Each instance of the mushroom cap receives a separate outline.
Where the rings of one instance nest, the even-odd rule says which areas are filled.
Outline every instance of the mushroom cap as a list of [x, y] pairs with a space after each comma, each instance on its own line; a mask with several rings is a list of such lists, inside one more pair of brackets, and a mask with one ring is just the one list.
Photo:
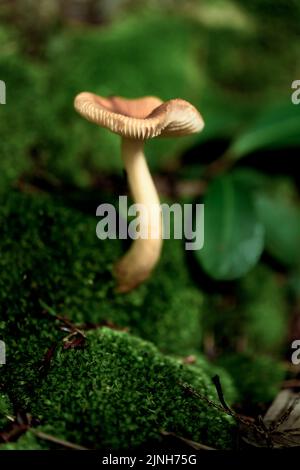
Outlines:
[[204, 126], [204, 122], [199, 112], [187, 101], [180, 99], [172, 99], [163, 103], [158, 97], [149, 96], [138, 99], [127, 99], [120, 97], [114, 97], [105, 98], [89, 92], [82, 92], [76, 96], [74, 103], [75, 109], [84, 117], [88, 120], [110, 130], [115, 133], [127, 138], [143, 140], [159, 136], [182, 136], [200, 132]]

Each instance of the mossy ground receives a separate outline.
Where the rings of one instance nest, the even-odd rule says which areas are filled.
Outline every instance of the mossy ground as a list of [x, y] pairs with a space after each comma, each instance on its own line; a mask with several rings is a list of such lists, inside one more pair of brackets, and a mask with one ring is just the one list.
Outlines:
[[[89, 332], [83, 349], [64, 349], [62, 343], [58, 346], [46, 375], [38, 380], [34, 378], [35, 389], [30, 388], [29, 382], [28, 398], [24, 395], [23, 400], [28, 401], [28, 406], [34, 416], [44, 423], [51, 424], [57, 435], [90, 448], [126, 448], [133, 447], [158, 437], [162, 429], [174, 432], [179, 435], [201, 440], [218, 447], [233, 445], [230, 439], [232, 424], [226, 415], [212, 409], [196, 397], [190, 396], [182, 384], [187, 384], [210, 399], [216, 400], [216, 394], [208, 374], [202, 370], [183, 365], [180, 361], [161, 354], [153, 345], [126, 333], [104, 328]], [[231, 396], [233, 387], [229, 387], [227, 391]]]
[[[1, 306], [3, 322], [2, 337], [6, 340], [8, 364], [2, 368], [2, 379], [16, 410], [26, 410], [43, 423], [54, 425], [58, 434], [80, 443], [95, 447], [108, 445], [116, 448], [139, 444], [152, 437], [159, 435], [159, 430], [165, 428], [193, 438], [199, 438], [221, 447], [230, 441], [229, 424], [226, 416], [211, 410], [197, 399], [187, 396], [180, 382], [185, 382], [205, 395], [216, 396], [210, 380], [209, 368], [183, 366], [179, 360], [163, 355], [167, 352], [182, 357], [199, 347], [201, 340], [201, 318], [202, 294], [192, 285], [187, 271], [183, 269], [183, 251], [179, 242], [166, 243], [163, 258], [154, 277], [135, 291], [125, 296], [115, 293], [111, 267], [123, 249], [117, 241], [98, 241], [95, 235], [96, 220], [43, 195], [39, 197], [13, 193], [2, 210], [1, 239]], [[83, 348], [64, 350], [62, 339], [69, 333], [61, 330], [64, 325], [57, 317], [65, 317], [77, 325], [88, 324], [90, 328]], [[126, 327], [129, 332], [123, 333], [101, 328], [101, 322], [109, 322], [117, 328]], [[154, 346], [132, 335], [152, 340], [159, 348], [161, 353]], [[53, 356], [46, 360], [53, 346]], [[192, 418], [195, 413], [199, 420]]]
[[[196, 395], [187, 393], [184, 384], [211, 400], [218, 401], [211, 379], [216, 373], [220, 376], [226, 398], [230, 403], [243, 400], [267, 402], [273, 398], [282, 378], [282, 370], [267, 357], [251, 360], [249, 354], [256, 348], [262, 352], [277, 347], [282, 338], [280, 333], [285, 317], [284, 302], [270, 271], [260, 266], [239, 283], [239, 307], [228, 309], [229, 315], [220, 318], [215, 295], [208, 297], [192, 283], [183, 248], [179, 240], [165, 241], [161, 262], [150, 279], [130, 294], [116, 294], [112, 267], [125, 248], [118, 240], [97, 240], [95, 233], [97, 220], [93, 215], [71, 207], [62, 200], [42, 193], [38, 195], [10, 192], [1, 208], [0, 248], [2, 254], [0, 261], [1, 338], [5, 340], [7, 348], [7, 364], [1, 368], [1, 386], [7, 395], [1, 395], [1, 427], [5, 428], [8, 416], [21, 410], [31, 414], [42, 429], [49, 427], [56, 437], [93, 448], [137, 446], [159, 436], [162, 429], [217, 447], [233, 446], [233, 423], [225, 414], [210, 407]], [[242, 335], [246, 336], [248, 353], [218, 360], [221, 367], [209, 363], [200, 353], [203, 336], [214, 331], [218, 346]], [[3, 448], [43, 448], [48, 446], [31, 433], [22, 437], [15, 443], [6, 444]], [[268, 342], [264, 342], [262, 315], [269, 320], [269, 310], [273, 312], [273, 327]], [[268, 291], [253, 298], [257, 283], [263, 282]], [[182, 358], [195, 353], [195, 360], [189, 366]], [[65, 337], [73, 333], [73, 342], [66, 347]], [[83, 329], [83, 334], [76, 332], [75, 327]], [[236, 311], [241, 311], [238, 322]]]
[[188, 273], [184, 266], [184, 253], [180, 241], [166, 241], [161, 262], [156, 270], [156, 274], [145, 284], [126, 295], [115, 294], [115, 284], [112, 274], [113, 264], [124, 250], [118, 240], [98, 240], [95, 233], [97, 217], [85, 216], [81, 212], [64, 207], [60, 201], [53, 202], [47, 195], [36, 197], [14, 193], [7, 202], [6, 208], [2, 208], [1, 245], [2, 256], [0, 261], [2, 272], [0, 283], [0, 291], [3, 319], [22, 320], [32, 313], [36, 314], [44, 311], [46, 305], [57, 314], [67, 317], [76, 323], [100, 323], [104, 321], [110, 321], [121, 327], [129, 328], [130, 332], [152, 341], [163, 351], [185, 355], [192, 349], [199, 347], [201, 340], [201, 326], [202, 294], [190, 282]]
[[[7, 364], [1, 368], [1, 386], [6, 395], [1, 395], [1, 428], [8, 426], [7, 417], [20, 411], [30, 413], [41, 429], [49, 428], [56, 437], [92, 448], [137, 446], [160, 436], [161, 429], [219, 448], [232, 447], [234, 426], [230, 418], [186, 390], [184, 384], [210, 400], [218, 401], [211, 377], [219, 374], [227, 401], [268, 402], [273, 398], [283, 376], [280, 367], [267, 356], [251, 360], [250, 354], [255, 348], [263, 352], [277, 348], [282, 338], [280, 331], [284, 325], [285, 311], [283, 298], [276, 288], [276, 282], [266, 267], [259, 267], [238, 284], [239, 305], [228, 310], [228, 316], [220, 317], [216, 302], [217, 294], [208, 297], [192, 283], [183, 248], [179, 240], [165, 241], [161, 262], [150, 279], [130, 294], [116, 294], [112, 267], [125, 248], [118, 240], [98, 240], [95, 233], [97, 220], [93, 215], [71, 207], [62, 199], [44, 194], [25, 194], [16, 191], [7, 196], [1, 208], [0, 248], [2, 254], [0, 261], [1, 338], [5, 339], [7, 350]], [[201, 354], [202, 336], [215, 331], [218, 347], [245, 335], [248, 353], [222, 359], [212, 366]], [[15, 443], [8, 443], [2, 448], [50, 448], [54, 444], [46, 444], [32, 434], [24, 435]], [[265, 342], [262, 317], [268, 320], [272, 317], [273, 328]], [[264, 283], [267, 291], [254, 298], [258, 283]], [[196, 355], [190, 366], [182, 359], [189, 354]], [[71, 334], [71, 342], [66, 348], [65, 338]], [[76, 332], [76, 327], [83, 330], [83, 334]]]

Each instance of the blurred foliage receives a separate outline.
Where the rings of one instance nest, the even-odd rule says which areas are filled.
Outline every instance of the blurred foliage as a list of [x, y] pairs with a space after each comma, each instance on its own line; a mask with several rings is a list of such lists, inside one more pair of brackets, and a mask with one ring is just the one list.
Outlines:
[[256, 195], [256, 202], [259, 218], [265, 226], [266, 236], [266, 250], [280, 262], [287, 266], [300, 266], [300, 254], [299, 250], [300, 230], [300, 210], [299, 203], [295, 197], [295, 190], [293, 196], [286, 191], [290, 188], [290, 184], [286, 188], [287, 184], [282, 184], [273, 185], [269, 191], [265, 191]]
[[[262, 224], [256, 216], [254, 204], [248, 191], [240, 185], [229, 176], [226, 176], [215, 180], [213, 184], [209, 187], [204, 199], [205, 211], [204, 247], [200, 251], [196, 251], [196, 255], [206, 272], [215, 279], [230, 280], [243, 276], [247, 272], [256, 264], [263, 250], [264, 244], [264, 228]], [[216, 231], [216, 226], [220, 227]]]
[[[264, 249], [278, 261], [287, 266], [299, 266], [300, 262], [299, 244], [300, 234], [300, 210], [297, 189], [290, 180], [269, 178], [261, 174], [246, 169], [242, 171], [234, 172], [229, 176], [222, 176], [211, 185], [204, 199], [206, 209], [205, 230], [205, 246], [201, 251], [195, 252], [196, 257], [206, 272], [215, 279], [229, 280], [241, 277], [257, 263]], [[216, 224], [220, 224], [220, 229], [216, 231]]]
[[280, 357], [287, 333], [289, 318], [288, 310], [287, 291], [273, 271], [265, 265], [261, 264], [254, 268], [251, 272], [238, 281], [234, 286], [229, 286], [225, 293], [218, 290], [206, 298], [203, 317], [203, 323], [204, 337], [211, 337], [216, 351], [220, 355], [230, 352], [241, 351], [253, 354], [269, 354]]
[[248, 409], [254, 406], [258, 407], [260, 405], [267, 402], [271, 402], [275, 398], [279, 388], [283, 380], [285, 375], [283, 366], [269, 357], [265, 356], [259, 356], [248, 354], [233, 354], [222, 357], [217, 363], [226, 369], [232, 376], [235, 385], [240, 395], [238, 402]]
[[283, 105], [277, 105], [263, 111], [253, 126], [252, 126], [234, 140], [233, 144], [228, 151], [233, 159], [238, 159], [257, 150], [268, 149], [273, 149], [295, 147], [299, 147], [300, 143], [300, 127], [299, 110], [296, 105], [292, 106], [291, 103]]
[[[36, 80], [30, 83], [20, 79], [19, 68], [23, 73], [29, 73], [32, 67], [31, 60], [16, 55], [14, 51], [10, 52], [7, 59], [16, 63], [10, 74], [5, 63], [0, 64], [1, 77], [6, 81], [8, 98], [18, 86], [18, 93], [21, 97], [17, 113], [16, 109], [8, 105], [1, 109], [4, 120], [9, 122], [9, 117], [18, 115], [23, 122], [30, 109], [30, 119], [35, 119], [35, 126], [28, 124], [30, 131], [36, 133], [30, 147], [35, 157], [35, 170], [47, 172], [63, 181], [80, 185], [91, 184], [92, 176], [104, 170], [120, 169], [119, 138], [82, 120], [73, 110], [73, 99], [77, 93], [86, 89], [106, 96], [113, 94], [131, 97], [143, 96], [148, 94], [157, 95], [164, 99], [183, 96], [192, 101], [201, 82], [190, 45], [191, 40], [188, 25], [179, 18], [168, 19], [164, 17], [128, 18], [108, 29], [98, 30], [77, 30], [63, 31], [55, 36], [48, 44], [43, 63], [35, 64]], [[185, 139], [175, 139], [150, 142], [148, 150], [153, 163], [163, 160], [186, 145]], [[19, 170], [12, 165], [16, 177], [22, 173], [22, 165], [26, 168], [31, 160], [31, 156], [22, 142], [22, 133], [28, 137], [30, 133], [26, 127], [27, 121], [15, 136], [10, 133], [6, 140], [13, 140], [12, 145], [21, 145], [24, 153], [19, 158]], [[42, 96], [36, 93], [41, 81], [44, 87]], [[26, 108], [27, 113], [20, 108], [20, 104]], [[18, 105], [14, 97], [14, 106]]]
[[[283, 379], [282, 361], [288, 348], [289, 328], [300, 302], [300, 214], [298, 156], [300, 145], [300, 107], [291, 103], [291, 82], [300, 78], [299, 38], [300, 32], [300, 4], [298, 0], [113, 0], [3, 0], [0, 4], [0, 79], [6, 82], [8, 104], [0, 107], [1, 274], [0, 279], [1, 316], [0, 333], [6, 332], [16, 353], [9, 397], [0, 394], [0, 427], [5, 425], [11, 405], [28, 405], [37, 371], [36, 357], [42, 357], [58, 333], [54, 317], [59, 313], [76, 323], [110, 321], [155, 344], [161, 351], [151, 350], [146, 372], [152, 375], [156, 361], [169, 363], [168, 372], [190, 369], [161, 353], [196, 356], [189, 377], [209, 377], [211, 365], [202, 356], [203, 350], [222, 367], [215, 369], [222, 376], [224, 366], [233, 379], [243, 406], [267, 402], [273, 398]], [[119, 138], [81, 118], [72, 108], [75, 95], [84, 90], [103, 95], [120, 95], [131, 98], [154, 94], [165, 100], [177, 97], [189, 100], [200, 110], [207, 125], [199, 136], [176, 139], [155, 139], [145, 144], [150, 166], [156, 174], [164, 197], [186, 202], [205, 202], [205, 241], [203, 250], [185, 255], [179, 239], [165, 242], [161, 261], [150, 280], [126, 296], [116, 295], [111, 271], [114, 261], [126, 248], [118, 241], [102, 241], [101, 250], [95, 235], [96, 222], [91, 215], [109, 187], [111, 200], [123, 189]], [[36, 410], [43, 415], [53, 405], [59, 408], [62, 392], [71, 411], [66, 414], [71, 438], [75, 415], [69, 398], [77, 371], [91, 359], [79, 351], [58, 351], [54, 363], [68, 371], [71, 382], [56, 389], [56, 369], [49, 378], [52, 394], [44, 383]], [[155, 348], [136, 338], [109, 331], [102, 337], [98, 331], [90, 333], [94, 362], [99, 368], [97, 347], [103, 342], [108, 354], [114, 353], [112, 340], [119, 342], [120, 350]], [[93, 401], [95, 409], [84, 417], [90, 439], [98, 425], [98, 408], [107, 402], [109, 420], [114, 418], [114, 404], [105, 392]], [[195, 436], [193, 415], [176, 409], [178, 426]], [[170, 381], [155, 409], [158, 414], [168, 405], [173, 413], [177, 397], [169, 393]], [[81, 404], [92, 383], [79, 376], [81, 391], [73, 400]], [[108, 362], [107, 378], [113, 369], [119, 378], [122, 359], [117, 353], [118, 362]], [[134, 359], [130, 364], [130, 381], [145, 369]], [[27, 434], [19, 448], [39, 446], [34, 436]], [[152, 408], [145, 399], [149, 419], [142, 427], [150, 436]], [[89, 200], [89, 207], [69, 208], [82, 204], [94, 189], [98, 199]], [[122, 414], [126, 439], [131, 439], [124, 408]], [[116, 444], [114, 431], [108, 426], [110, 442]], [[124, 401], [131, 406], [130, 416], [135, 419], [135, 403]], [[36, 341], [28, 344], [28, 335], [33, 335]], [[148, 385], [137, 380], [137, 389]], [[24, 351], [27, 363], [25, 368], [21, 359]], [[185, 183], [186, 192], [177, 189]], [[124, 381], [121, 395], [126, 397]], [[53, 323], [48, 331], [49, 315]], [[140, 440], [140, 426], [135, 434]], [[154, 385], [162, 382], [155, 376]]]
[[[34, 65], [29, 62], [24, 65], [22, 62], [22, 57], [18, 49], [18, 45], [16, 41], [16, 36], [12, 34], [4, 28], [0, 27], [1, 48], [0, 65], [0, 78], [6, 82], [6, 105], [1, 106], [1, 123], [0, 130], [1, 148], [0, 152], [1, 156], [1, 163], [0, 182], [1, 190], [13, 182], [22, 174], [30, 169], [32, 161], [30, 155], [32, 147], [38, 135], [36, 113], [30, 111], [36, 109], [36, 107], [40, 108], [40, 102], [42, 95], [42, 83], [40, 70], [36, 69]], [[10, 90], [14, 90], [11, 96]]]
[[[57, 151], [49, 155], [49, 167], [57, 173], [70, 174], [71, 168], [75, 174], [76, 166], [87, 167], [91, 173], [103, 170], [121, 168], [119, 149], [119, 137], [86, 122], [72, 111], [72, 102], [75, 94], [83, 90], [92, 91], [104, 96], [115, 95], [134, 97], [146, 95], [156, 95], [164, 99], [169, 99], [175, 96], [184, 96], [192, 101], [201, 82], [191, 51], [188, 26], [181, 19], [158, 17], [138, 17], [129, 19], [109, 29], [101, 31], [77, 32], [57, 36], [49, 46], [48, 52], [51, 80], [51, 94], [55, 114], [59, 120], [54, 125], [60, 133], [53, 137], [52, 132], [46, 137], [51, 145], [56, 144], [60, 149], [65, 145], [63, 160]], [[183, 147], [183, 139], [151, 141], [147, 147], [150, 163], [159, 162]], [[66, 139], [66, 125], [72, 138]], [[77, 154], [77, 162], [73, 160]]]
[[[193, 102], [203, 113], [207, 127], [199, 137], [180, 139], [155, 139], [146, 146], [152, 168], [160, 169], [173, 160], [195, 142], [202, 142], [217, 138], [232, 138], [252, 120], [266, 102], [286, 99], [290, 91], [290, 83], [299, 70], [299, 61], [295, 42], [299, 28], [299, 8], [297, 2], [278, 1], [270, 16], [265, 16], [270, 6], [269, 0], [257, 3], [219, 0], [213, 2], [196, 0], [152, 2], [123, 1], [49, 1], [15, 0], [11, 2], [4, 1], [0, 13], [2, 19], [1, 38], [0, 75], [6, 81], [9, 105], [1, 108], [2, 121], [1, 132], [5, 136], [5, 148], [1, 149], [2, 188], [25, 174], [41, 174], [52, 181], [85, 186], [94, 184], [96, 175], [104, 171], [120, 171], [119, 138], [82, 120], [74, 113], [72, 104], [75, 94], [86, 89], [102, 95], [112, 94], [133, 97], [153, 94], [165, 99], [181, 97]], [[261, 139], [270, 146], [275, 135], [285, 143], [291, 132], [297, 133], [297, 111], [293, 109], [287, 111], [294, 114], [293, 122], [286, 121], [281, 125], [283, 117], [280, 111], [265, 120], [263, 129], [259, 122], [254, 130], [248, 131], [232, 145], [235, 152], [245, 154], [262, 146]], [[16, 133], [7, 133], [6, 126], [12, 126], [11, 119], [16, 120]], [[280, 132], [270, 134], [274, 119]], [[88, 28], [86, 22], [98, 24]], [[287, 19], [293, 26], [287, 28]]]

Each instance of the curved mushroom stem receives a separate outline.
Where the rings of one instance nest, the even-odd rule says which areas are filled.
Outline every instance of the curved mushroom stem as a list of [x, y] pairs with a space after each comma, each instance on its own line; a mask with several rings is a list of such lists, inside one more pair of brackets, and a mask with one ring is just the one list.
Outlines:
[[146, 238], [139, 238], [135, 239], [127, 253], [116, 263], [114, 271], [118, 284], [117, 291], [124, 293], [131, 290], [148, 278], [151, 272], [159, 259], [162, 245], [162, 223], [160, 201], [147, 164], [144, 153], [144, 142], [140, 140], [122, 138], [122, 157], [126, 168], [129, 185], [135, 204], [141, 204], [142, 214], [139, 210], [139, 218], [140, 222], [139, 231], [140, 234], [146, 234]]

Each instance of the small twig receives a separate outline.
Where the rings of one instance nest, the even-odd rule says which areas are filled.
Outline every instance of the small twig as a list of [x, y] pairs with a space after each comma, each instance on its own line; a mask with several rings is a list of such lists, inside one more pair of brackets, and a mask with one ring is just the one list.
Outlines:
[[31, 428], [31, 432], [37, 437], [43, 440], [45, 440], [62, 446], [70, 449], [77, 450], [90, 450], [87, 448], [56, 437], [40, 431]]
[[118, 331], [128, 332], [130, 328], [126, 327], [122, 327], [116, 324], [109, 320], [103, 320], [97, 323], [86, 323], [76, 326], [67, 318], [56, 313], [51, 307], [47, 305], [43, 300], [38, 301], [45, 311], [47, 313], [52, 317], [53, 317], [65, 325], [70, 333], [71, 334], [67, 336], [73, 335], [74, 331], [80, 335], [85, 338], [86, 337], [84, 331], [106, 327]]
[[39, 302], [42, 307], [43, 307], [45, 311], [53, 317], [54, 317], [59, 321], [63, 323], [69, 328], [71, 332], [76, 332], [85, 338], [85, 336], [84, 332], [75, 326], [71, 321], [64, 317], [56, 313], [51, 307], [47, 305], [44, 301], [40, 300]]
[[209, 406], [213, 407], [219, 411], [231, 416], [239, 422], [247, 426], [255, 426], [255, 421], [253, 418], [245, 416], [240, 415], [235, 412], [229, 408], [227, 404], [225, 403], [226, 407], [218, 405], [218, 404], [211, 400], [206, 397], [206, 396], [199, 393], [189, 385], [181, 382], [181, 384], [185, 390], [194, 396], [206, 402]]
[[53, 357], [58, 344], [59, 343], [55, 342], [49, 347], [44, 356], [42, 360], [39, 368], [39, 372], [45, 372], [49, 367]]
[[204, 400], [207, 404], [222, 412], [227, 414], [227, 411], [225, 410], [219, 405], [206, 397], [206, 396], [199, 393], [195, 390], [189, 385], [185, 383], [180, 382], [180, 383], [184, 389], [186, 391], [197, 398], [201, 399], [199, 400]]
[[299, 389], [300, 387], [300, 380], [298, 379], [288, 379], [290, 380], [285, 380], [282, 385], [282, 388], [285, 389]]
[[36, 436], [41, 439], [49, 441], [70, 449], [77, 450], [88, 450], [87, 448], [67, 441], [48, 434], [38, 430], [32, 427], [33, 421], [31, 415], [27, 414], [23, 416], [21, 413], [17, 413], [16, 417], [11, 425], [11, 429], [7, 432], [0, 433], [0, 442], [7, 443], [17, 441], [19, 437], [26, 433], [26, 432], [30, 432]]
[[188, 445], [196, 450], [216, 450], [216, 449], [194, 441], [179, 436], [172, 432], [169, 432], [162, 430], [159, 432], [164, 436], [171, 436], [176, 438]]
[[215, 386], [218, 396], [219, 400], [222, 405], [223, 408], [231, 415], [235, 414], [230, 408], [227, 404], [225, 400], [221, 384], [220, 379], [218, 375], [215, 375], [212, 379], [212, 381]]
[[19, 425], [15, 425], [11, 430], [12, 431], [0, 433], [0, 443], [1, 441], [4, 443], [8, 443], [15, 440], [23, 434], [29, 429], [29, 425], [27, 424], [23, 424]]
[[78, 331], [74, 331], [68, 335], [64, 338], [63, 339], [63, 347], [65, 350], [70, 349], [83, 348], [85, 344], [85, 341], [86, 337], [78, 333]]
[[15, 417], [11, 415], [5, 415], [5, 417], [8, 421], [13, 422], [15, 421]]

